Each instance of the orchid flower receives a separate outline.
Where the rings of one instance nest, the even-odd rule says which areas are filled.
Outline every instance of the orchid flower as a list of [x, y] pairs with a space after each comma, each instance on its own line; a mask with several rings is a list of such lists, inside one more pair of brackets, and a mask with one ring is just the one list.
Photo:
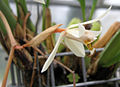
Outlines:
[[45, 1], [43, 0], [34, 0], [32, 1], [38, 2], [44, 4], [45, 4]]
[[[47, 69], [50, 65], [54, 59], [55, 56], [59, 46], [62, 41], [64, 41], [65, 45], [77, 56], [80, 57], [84, 57], [85, 55], [85, 50], [83, 44], [87, 45], [91, 43], [98, 38], [96, 37], [101, 33], [101, 29], [100, 31], [97, 31], [85, 30], [85, 27], [82, 25], [87, 24], [88, 24], [98, 21], [103, 17], [110, 11], [111, 7], [111, 5], [106, 12], [104, 14], [97, 18], [93, 20], [77, 24], [72, 25], [68, 27], [68, 28], [61, 32], [60, 36], [59, 37], [55, 46], [55, 47], [45, 63], [43, 67], [41, 72], [43, 72], [47, 70]], [[74, 27], [78, 27], [79, 28], [74, 28]], [[91, 48], [90, 50], [92, 50]]]

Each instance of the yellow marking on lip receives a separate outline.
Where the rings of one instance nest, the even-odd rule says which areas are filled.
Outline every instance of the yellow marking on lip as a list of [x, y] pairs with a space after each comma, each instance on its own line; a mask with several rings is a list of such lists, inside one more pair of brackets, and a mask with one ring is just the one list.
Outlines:
[[91, 45], [90, 41], [84, 41], [84, 42], [89, 50], [93, 50], [92, 43]]
[[87, 44], [87, 46], [89, 50], [93, 50], [92, 44], [90, 43], [91, 44]]

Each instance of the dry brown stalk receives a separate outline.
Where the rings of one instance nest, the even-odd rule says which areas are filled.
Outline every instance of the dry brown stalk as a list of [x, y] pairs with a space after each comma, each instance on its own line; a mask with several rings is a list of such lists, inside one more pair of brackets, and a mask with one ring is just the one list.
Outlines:
[[8, 36], [10, 40], [12, 46], [18, 45], [17, 44], [14, 38], [9, 25], [5, 17], [1, 11], [0, 12], [0, 16], [4, 24], [6, 29], [7, 29]]
[[32, 87], [34, 80], [35, 72], [37, 65], [37, 55], [35, 50], [34, 53], [34, 63], [32, 75], [31, 80], [30, 87]]
[[11, 49], [8, 61], [5, 72], [2, 84], [2, 87], [6, 87], [6, 83], [9, 71], [12, 61], [14, 53], [14, 49], [16, 48], [14, 48], [17, 44], [17, 43], [14, 38], [9, 25], [5, 17], [1, 11], [0, 12], [0, 16], [7, 30], [8, 35], [11, 43], [11, 47], [12, 45]]
[[[27, 50], [23, 49], [19, 49], [19, 46], [21, 48], [19, 43], [14, 39], [16, 38], [14, 38], [9, 25], [5, 17], [1, 11], [0, 12], [0, 16], [6, 28], [8, 35], [8, 36], [10, 40], [11, 45], [11, 49], [8, 62], [4, 76], [3, 82], [2, 83], [2, 87], [6, 87], [6, 83], [8, 75], [8, 74], [10, 67], [10, 66], [12, 62], [12, 60], [14, 56], [14, 51], [15, 51], [20, 54], [19, 55], [21, 57], [23, 56], [21, 54], [24, 54], [24, 58], [25, 56], [29, 62], [32, 63], [32, 58], [30, 54], [29, 54]], [[23, 46], [24, 49], [24, 46], [30, 46], [34, 48], [34, 47], [38, 48], [36, 46], [38, 45], [50, 35], [53, 33], [54, 33], [55, 30], [59, 28], [57, 27], [59, 27], [63, 24], [58, 24], [60, 25], [56, 25], [49, 28], [42, 32], [26, 44], [24, 45]], [[33, 74], [31, 82], [31, 86], [32, 85], [34, 76], [34, 72]], [[25, 20], [26, 21], [27, 21], [27, 17], [29, 16], [28, 14]], [[24, 29], [26, 26], [27, 25], [24, 25]], [[26, 35], [24, 36], [26, 39]], [[25, 32], [26, 33], [26, 30], [24, 30]], [[19, 25], [18, 27], [20, 27]], [[16, 49], [18, 50], [15, 50]]]
[[[48, 37], [46, 40], [46, 44], [47, 52], [50, 53], [51, 53], [54, 48], [55, 43], [54, 39], [53, 34], [49, 36]], [[51, 27], [51, 13], [49, 8], [46, 8], [46, 12], [44, 13], [46, 13], [45, 18], [46, 16], [45, 21], [45, 28], [47, 28]]]
[[24, 20], [23, 24], [24, 36], [24, 40], [26, 40], [26, 24], [28, 19], [30, 15], [30, 13], [27, 13]]
[[[12, 60], [14, 56], [14, 51], [16, 47], [16, 46], [20, 46], [15, 39], [12, 33], [9, 25], [5, 17], [1, 11], [0, 12], [0, 16], [4, 24], [7, 31], [8, 36], [10, 41], [11, 47], [11, 49], [8, 61], [6, 68], [6, 69], [3, 80], [2, 85], [2, 87], [6, 87], [6, 83], [8, 75], [9, 70], [12, 62]], [[18, 51], [21, 55], [21, 53], [24, 54], [28, 54], [27, 50], [23, 49], [23, 51], [21, 48], [20, 50], [16, 50], [17, 53]], [[32, 62], [32, 60], [30, 59], [32, 59], [31, 56], [32, 55], [27, 55], [25, 56], [29, 58], [27, 59]]]
[[13, 47], [12, 46], [10, 53], [8, 60], [8, 61], [5, 72], [4, 77], [2, 83], [2, 87], [6, 87], [6, 83], [9, 71], [12, 61], [14, 53], [15, 48]]

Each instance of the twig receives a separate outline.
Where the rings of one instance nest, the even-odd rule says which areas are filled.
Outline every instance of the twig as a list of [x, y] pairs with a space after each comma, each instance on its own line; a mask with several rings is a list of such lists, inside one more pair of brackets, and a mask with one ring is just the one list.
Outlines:
[[[73, 74], [73, 86], [76, 87], [75, 75], [74, 71], [73, 71], [69, 68], [60, 62], [54, 59], [54, 63], [55, 62], [60, 65]], [[43, 56], [46, 58], [47, 58], [43, 52], [39, 49], [36, 47], [32, 47]]]
[[76, 87], [75, 75], [74, 71], [73, 71], [69, 68], [60, 62], [54, 59], [54, 63], [55, 62], [60, 65], [73, 74], [73, 83], [74, 87]]
[[9, 71], [12, 61], [14, 53], [15, 47], [16, 46], [18, 45], [12, 33], [9, 25], [6, 18], [5, 18], [4, 14], [0, 11], [0, 16], [4, 24], [7, 31], [7, 33], [9, 37], [11, 44], [11, 49], [8, 61], [5, 72], [2, 84], [2, 87], [6, 87], [6, 83]]
[[10, 53], [8, 61], [5, 72], [4, 77], [2, 83], [2, 87], [6, 87], [6, 83], [9, 71], [12, 61], [14, 53], [15, 48], [13, 47], [12, 46]]
[[30, 13], [27, 13], [24, 20], [23, 24], [24, 36], [24, 40], [26, 40], [26, 24], [28, 19], [30, 15]]
[[34, 80], [35, 72], [37, 65], [36, 60], [37, 62], [37, 58], [36, 51], [34, 51], [34, 63], [32, 75], [31, 80], [30, 87], [32, 87]]
[[35, 26], [36, 28], [35, 33], [36, 35], [38, 31], [38, 27], [39, 21], [41, 20], [41, 16], [40, 12], [41, 14], [39, 7], [39, 3], [37, 3], [37, 18]]

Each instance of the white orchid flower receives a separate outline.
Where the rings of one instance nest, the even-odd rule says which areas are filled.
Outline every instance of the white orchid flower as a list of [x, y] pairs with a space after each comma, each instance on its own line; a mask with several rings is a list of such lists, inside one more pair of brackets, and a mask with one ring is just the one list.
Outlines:
[[45, 1], [43, 0], [32, 0], [39, 3], [45, 4]]
[[[104, 14], [97, 18], [93, 20], [77, 24], [72, 25], [65, 30], [66, 31], [61, 32], [61, 33], [55, 46], [55, 47], [45, 63], [43, 67], [41, 72], [42, 72], [46, 71], [54, 59], [55, 56], [59, 46], [62, 41], [64, 41], [65, 45], [77, 56], [80, 57], [84, 57], [85, 55], [85, 50], [83, 44], [84, 44], [86, 45], [92, 43], [95, 39], [96, 41], [97, 36], [101, 33], [101, 29], [100, 31], [97, 31], [85, 30], [85, 27], [82, 25], [87, 24], [88, 24], [98, 21], [103, 17], [110, 11], [111, 7], [111, 5], [109, 8]], [[74, 28], [72, 27], [77, 27], [75, 26], [79, 26], [78, 28]], [[71, 28], [73, 29], [70, 29]]]

